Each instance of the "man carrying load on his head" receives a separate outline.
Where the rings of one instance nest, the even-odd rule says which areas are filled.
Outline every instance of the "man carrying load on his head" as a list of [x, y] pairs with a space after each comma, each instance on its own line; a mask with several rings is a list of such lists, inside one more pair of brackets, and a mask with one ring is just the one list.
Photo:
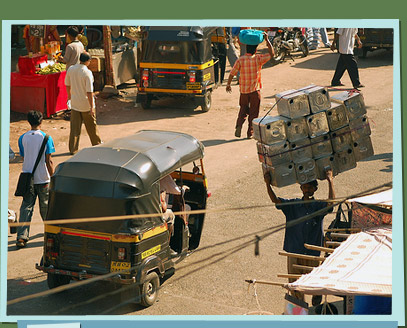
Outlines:
[[239, 81], [240, 93], [240, 97], [239, 101], [240, 109], [235, 129], [235, 136], [239, 138], [241, 134], [242, 125], [248, 115], [248, 123], [247, 138], [251, 138], [253, 133], [252, 124], [252, 120], [258, 117], [259, 113], [260, 103], [261, 98], [260, 93], [260, 89], [262, 88], [261, 77], [261, 72], [262, 66], [274, 56], [274, 51], [265, 31], [263, 34], [263, 38], [266, 42], [268, 50], [268, 54], [256, 54], [257, 46], [259, 45], [246, 45], [246, 54], [238, 58], [230, 73], [227, 83], [226, 90], [228, 93], [232, 93], [231, 85], [232, 79], [239, 71], [240, 75]]
[[[288, 224], [293, 221], [312, 214], [325, 208], [331, 205], [331, 202], [323, 201], [317, 201], [313, 197], [318, 188], [318, 182], [314, 180], [300, 186], [303, 196], [302, 198], [288, 199], [277, 197], [271, 187], [271, 177], [269, 172], [266, 172], [264, 176], [268, 194], [271, 200], [276, 206], [277, 209], [282, 210], [286, 218], [286, 223]], [[323, 220], [325, 216], [333, 211], [332, 207], [307, 220], [286, 228], [285, 233], [283, 250], [287, 252], [308, 255], [319, 256], [320, 252], [315, 250], [311, 250], [304, 247], [304, 243], [319, 246], [323, 246]], [[296, 258], [294, 257], [287, 257], [287, 266], [289, 274], [300, 274], [304, 272], [295, 268], [293, 264], [309, 266], [318, 266], [319, 263], [313, 263], [316, 261]], [[332, 200], [335, 199], [335, 194], [333, 182], [333, 173], [331, 169], [326, 170], [326, 178], [328, 182], [328, 199]], [[295, 291], [294, 295], [303, 301], [305, 295]], [[318, 305], [320, 302], [320, 297], [313, 297], [313, 305]], [[297, 279], [289, 279], [290, 283]]]

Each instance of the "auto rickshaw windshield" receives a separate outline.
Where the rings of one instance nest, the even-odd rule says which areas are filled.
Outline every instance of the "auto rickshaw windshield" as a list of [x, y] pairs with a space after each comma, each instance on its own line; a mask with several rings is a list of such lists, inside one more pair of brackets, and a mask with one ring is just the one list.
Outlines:
[[193, 64], [202, 64], [209, 55], [204, 52], [211, 50], [206, 48], [202, 42], [190, 41], [186, 41], [182, 42], [178, 41], [147, 41], [144, 45], [144, 49], [143, 60], [156, 63], [175, 63], [182, 64], [186, 63]]

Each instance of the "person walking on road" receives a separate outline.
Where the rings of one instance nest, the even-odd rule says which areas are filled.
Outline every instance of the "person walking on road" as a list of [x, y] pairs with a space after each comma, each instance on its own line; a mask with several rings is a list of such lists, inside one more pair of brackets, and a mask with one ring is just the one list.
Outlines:
[[247, 138], [251, 138], [253, 133], [252, 124], [252, 120], [258, 117], [261, 97], [260, 90], [262, 88], [261, 75], [262, 66], [274, 56], [274, 51], [265, 31], [264, 33], [264, 39], [266, 42], [268, 50], [268, 54], [256, 54], [257, 49], [257, 45], [246, 45], [247, 53], [244, 55], [238, 58], [229, 75], [227, 83], [226, 90], [230, 94], [232, 91], [231, 86], [232, 78], [240, 71], [239, 85], [240, 91], [240, 97], [239, 101], [240, 109], [235, 128], [235, 136], [239, 138], [240, 137], [243, 124], [248, 115], [248, 123]]
[[[238, 52], [234, 44], [234, 37], [232, 32], [232, 28], [228, 27], [226, 31], [227, 31], [227, 37], [228, 35], [227, 42], [227, 57], [230, 65], [232, 68], [239, 57], [239, 56]], [[239, 74], [236, 76], [238, 81], [239, 78]]]
[[[38, 197], [41, 217], [43, 221], [46, 217], [48, 206], [49, 187], [50, 177], [54, 174], [54, 169], [51, 154], [55, 152], [53, 140], [49, 135], [43, 153], [40, 158], [39, 162], [34, 172], [33, 181], [33, 185], [28, 192], [24, 195], [20, 209], [19, 222], [31, 222], [36, 198]], [[46, 135], [40, 128], [43, 118], [42, 113], [37, 111], [30, 111], [27, 115], [27, 119], [31, 127], [31, 130], [21, 135], [18, 141], [19, 152], [23, 159], [23, 163], [22, 172], [32, 172], [42, 144]], [[18, 248], [25, 247], [29, 239], [30, 224], [23, 226], [19, 226], [17, 230], [17, 240], [16, 244]]]
[[101, 143], [101, 138], [100, 138], [96, 122], [96, 112], [95, 103], [93, 95], [93, 77], [92, 73], [88, 68], [91, 60], [91, 56], [85, 52], [80, 55], [80, 63], [69, 68], [66, 75], [65, 81], [68, 97], [68, 101], [71, 101], [70, 133], [69, 140], [69, 150], [71, 155], [75, 154], [78, 151], [82, 125], [84, 123], [91, 142], [93, 146]]
[[[270, 200], [275, 204], [277, 209], [281, 210], [285, 215], [287, 225], [293, 221], [321, 210], [331, 205], [331, 202], [321, 201], [316, 201], [313, 197], [318, 188], [318, 182], [315, 180], [300, 186], [303, 196], [302, 198], [288, 199], [277, 197], [271, 186], [271, 177], [269, 172], [265, 172], [264, 178]], [[333, 211], [331, 207], [307, 220], [294, 225], [286, 227], [283, 248], [286, 252], [309, 255], [319, 256], [320, 252], [315, 250], [311, 250], [304, 247], [305, 243], [318, 246], [323, 246], [323, 220], [325, 216]], [[310, 266], [318, 266], [319, 263], [313, 263], [316, 261], [296, 258], [294, 257], [287, 257], [287, 266], [289, 274], [302, 274], [302, 271], [294, 267], [294, 264]], [[335, 199], [335, 195], [332, 170], [326, 170], [326, 178], [328, 182], [328, 199], [332, 200]], [[293, 294], [298, 298], [304, 300], [304, 294], [297, 292]], [[313, 305], [321, 303], [319, 297], [313, 297]], [[297, 279], [291, 279], [290, 283]]]
[[78, 28], [75, 26], [70, 26], [67, 30], [66, 32], [68, 35], [73, 41], [70, 42], [66, 47], [65, 53], [63, 57], [61, 59], [66, 65], [66, 70], [67, 70], [72, 66], [79, 63], [79, 59], [80, 55], [84, 52], [84, 45], [80, 42], [78, 38], [79, 32]]
[[347, 70], [351, 80], [354, 89], [365, 87], [360, 82], [357, 62], [354, 56], [354, 52], [353, 52], [355, 41], [356, 40], [360, 49], [362, 44], [358, 35], [357, 36], [358, 28], [338, 28], [335, 34], [333, 42], [331, 46], [331, 50], [334, 51], [336, 48], [337, 40], [339, 45], [338, 47], [338, 51], [340, 55], [337, 63], [335, 72], [331, 82], [331, 86], [341, 86], [345, 85], [341, 83], [341, 79], [346, 69]]

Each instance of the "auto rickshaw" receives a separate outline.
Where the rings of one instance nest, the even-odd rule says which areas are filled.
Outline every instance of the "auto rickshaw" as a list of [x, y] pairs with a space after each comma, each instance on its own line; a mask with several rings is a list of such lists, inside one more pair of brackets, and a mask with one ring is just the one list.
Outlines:
[[211, 36], [216, 33], [217, 27], [184, 26], [149, 26], [144, 28], [141, 53], [137, 101], [145, 109], [150, 108], [152, 100], [164, 97], [191, 97], [196, 99], [204, 112], [208, 112], [211, 107], [211, 94], [217, 86], [219, 77], [217, 64], [219, 59], [213, 55]]
[[[46, 273], [49, 289], [68, 284], [73, 280], [82, 280], [94, 277], [107, 276], [100, 279], [113, 281], [121, 285], [132, 284], [130, 289], [134, 290], [136, 302], [146, 307], [151, 305], [156, 301], [161, 278], [174, 270], [175, 261], [180, 261], [190, 252], [199, 246], [205, 214], [181, 215], [186, 203], [193, 210], [205, 210], [208, 195], [206, 178], [203, 165], [204, 147], [197, 139], [187, 134], [165, 131], [143, 130], [131, 136], [121, 138], [82, 150], [68, 160], [58, 165], [50, 183], [48, 214], [45, 221], [43, 258], [36, 268]], [[178, 203], [173, 203], [173, 210], [176, 214], [171, 239], [168, 226], [161, 216], [159, 182], [169, 174], [178, 185], [186, 185], [190, 190], [178, 197]], [[105, 217], [105, 221], [94, 220]], [[54, 220], [65, 220], [62, 224]], [[174, 252], [178, 253], [177, 257], [172, 256]], [[79, 222], [74, 219], [85, 218]]]

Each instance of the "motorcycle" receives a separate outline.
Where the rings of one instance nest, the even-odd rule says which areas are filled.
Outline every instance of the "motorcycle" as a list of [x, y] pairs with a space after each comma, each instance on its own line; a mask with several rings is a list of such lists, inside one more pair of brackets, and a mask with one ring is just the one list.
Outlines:
[[291, 54], [292, 52], [301, 51], [303, 57], [308, 56], [309, 52], [308, 44], [306, 38], [303, 34], [300, 28], [296, 27], [292, 28], [274, 28], [270, 29], [269, 34], [270, 41], [273, 45], [275, 56], [274, 54], [273, 60], [276, 64], [284, 61], [287, 56], [294, 60]]

